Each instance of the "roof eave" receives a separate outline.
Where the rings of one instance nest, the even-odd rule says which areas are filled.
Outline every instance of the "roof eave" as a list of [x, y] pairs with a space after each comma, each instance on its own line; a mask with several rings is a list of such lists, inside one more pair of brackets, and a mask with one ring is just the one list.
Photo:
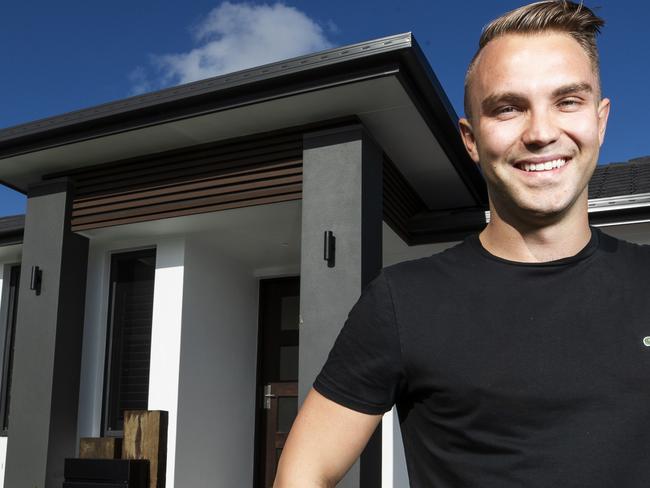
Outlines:
[[0, 245], [1, 247], [12, 245], [21, 244], [23, 240], [25, 219], [25, 215], [16, 215], [7, 217], [0, 218]]
[[411, 33], [405, 33], [329, 50], [214, 77], [55, 116], [0, 130], [0, 158], [48, 148], [63, 140], [67, 144], [121, 130], [126, 130], [209, 113], [223, 108], [211, 106], [217, 100], [235, 96], [243, 91], [251, 95], [265, 96], [269, 88], [278, 88], [290, 94], [295, 87], [308, 73], [312, 79], [314, 73], [331, 75], [336, 73], [353, 75], [358, 73], [360, 66], [381, 64], [389, 59], [398, 60], [401, 52], [412, 47], [414, 40]]

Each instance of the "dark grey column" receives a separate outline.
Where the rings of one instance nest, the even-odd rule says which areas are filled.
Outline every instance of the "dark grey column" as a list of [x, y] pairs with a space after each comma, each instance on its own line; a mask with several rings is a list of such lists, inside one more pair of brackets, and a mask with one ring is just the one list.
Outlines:
[[[322, 366], [351, 308], [359, 297], [362, 287], [377, 275], [382, 265], [382, 152], [360, 124], [305, 135], [303, 158], [302, 238], [301, 251], [301, 313], [299, 375], [299, 398], [303, 401]], [[347, 488], [380, 487], [381, 465], [380, 428], [362, 455], [361, 463], [356, 463], [339, 486]], [[324, 232], [330, 230], [334, 233], [336, 246], [334, 267], [329, 267], [324, 258]]]
[[[72, 189], [69, 182], [60, 180], [32, 187], [28, 194], [15, 342], [5, 481], [5, 487], [46, 488], [61, 488], [63, 479], [63, 459], [75, 456], [77, 440], [77, 418], [84, 306], [88, 252], [88, 239], [70, 231], [70, 213], [72, 201]], [[40, 293], [30, 289], [31, 270], [37, 265], [43, 272]]]

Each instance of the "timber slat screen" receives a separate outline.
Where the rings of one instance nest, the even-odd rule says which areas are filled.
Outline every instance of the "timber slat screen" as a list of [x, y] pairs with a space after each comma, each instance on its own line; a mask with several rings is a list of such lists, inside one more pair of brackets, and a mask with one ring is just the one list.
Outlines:
[[399, 171], [393, 162], [384, 155], [383, 164], [383, 216], [384, 220], [404, 241], [408, 243], [410, 239], [407, 224], [410, 219], [418, 213], [427, 210], [426, 206], [404, 177]]
[[293, 134], [261, 138], [236, 142], [204, 145], [100, 165], [64, 174], [50, 175], [50, 177], [67, 176], [74, 180], [76, 191], [72, 213], [72, 230], [77, 231], [110, 226], [284, 201], [302, 199], [302, 134]]
[[[302, 199], [302, 132], [292, 132], [279, 135], [242, 138], [232, 142], [211, 143], [84, 168], [78, 170], [49, 175], [45, 178], [68, 177], [74, 180], [76, 192], [72, 212], [72, 230], [77, 231], [272, 203]], [[418, 213], [426, 211], [427, 207], [392, 161], [384, 154], [383, 169], [383, 213], [385, 222], [407, 243], [412, 240], [407, 224]]]

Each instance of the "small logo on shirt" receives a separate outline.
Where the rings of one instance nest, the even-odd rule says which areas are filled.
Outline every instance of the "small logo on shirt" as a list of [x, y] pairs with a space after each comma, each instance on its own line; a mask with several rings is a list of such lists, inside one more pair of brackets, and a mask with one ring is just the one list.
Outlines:
[[643, 344], [646, 346], [650, 347], [650, 336], [647, 336], [643, 338]]

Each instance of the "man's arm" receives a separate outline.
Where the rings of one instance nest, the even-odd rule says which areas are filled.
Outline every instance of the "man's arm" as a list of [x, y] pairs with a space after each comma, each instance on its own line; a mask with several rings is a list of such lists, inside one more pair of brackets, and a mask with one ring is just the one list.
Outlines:
[[281, 456], [275, 481], [274, 488], [330, 488], [336, 485], [359, 456], [382, 418], [382, 415], [371, 415], [358, 412], [340, 405], [324, 397], [312, 388], [305, 400], [294, 422]]

